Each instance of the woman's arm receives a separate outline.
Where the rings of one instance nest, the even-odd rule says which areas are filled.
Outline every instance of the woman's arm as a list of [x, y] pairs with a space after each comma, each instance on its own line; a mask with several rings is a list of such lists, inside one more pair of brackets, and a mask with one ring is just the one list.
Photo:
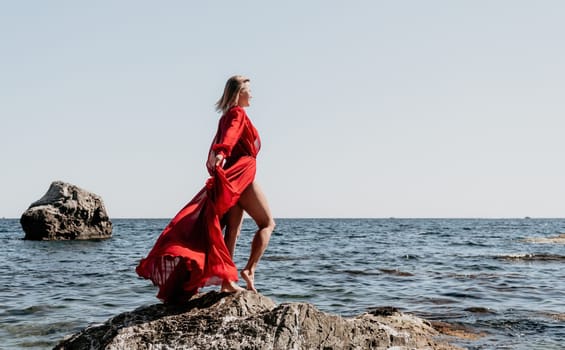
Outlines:
[[225, 115], [223, 120], [220, 125], [220, 137], [217, 142], [217, 143], [212, 146], [212, 150], [214, 151], [216, 160], [215, 163], [216, 166], [220, 165], [225, 158], [230, 156], [233, 148], [236, 144], [243, 133], [245, 116], [245, 111], [239, 107], [237, 108], [233, 108]]

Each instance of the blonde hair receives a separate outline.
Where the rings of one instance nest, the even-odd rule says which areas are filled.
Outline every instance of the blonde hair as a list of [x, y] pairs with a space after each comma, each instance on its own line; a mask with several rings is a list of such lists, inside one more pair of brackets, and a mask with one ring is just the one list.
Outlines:
[[249, 83], [250, 79], [240, 75], [234, 75], [227, 80], [224, 90], [223, 94], [216, 104], [216, 109], [218, 112], [225, 113], [233, 106], [237, 105], [240, 91], [243, 89], [245, 83]]

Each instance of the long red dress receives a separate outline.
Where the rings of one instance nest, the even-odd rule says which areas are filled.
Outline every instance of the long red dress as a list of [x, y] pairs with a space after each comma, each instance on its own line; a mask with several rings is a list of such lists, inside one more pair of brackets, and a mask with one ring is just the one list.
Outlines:
[[[243, 108], [237, 106], [232, 108], [221, 117], [216, 135], [210, 148], [207, 167], [211, 176], [204, 187], [171, 221], [161, 234], [147, 257], [141, 260], [136, 269], [137, 274], [151, 281], [160, 288], [157, 297], [165, 302], [173, 302], [185, 300], [196, 293], [200, 287], [213, 284], [220, 284], [223, 280], [238, 281], [237, 269], [224, 242], [222, 231], [223, 227], [222, 218], [227, 211], [237, 203], [241, 194], [254, 179], [256, 171], [256, 157], [260, 147], [260, 139], [258, 133]], [[223, 154], [226, 160], [224, 167], [214, 167], [215, 154]]]

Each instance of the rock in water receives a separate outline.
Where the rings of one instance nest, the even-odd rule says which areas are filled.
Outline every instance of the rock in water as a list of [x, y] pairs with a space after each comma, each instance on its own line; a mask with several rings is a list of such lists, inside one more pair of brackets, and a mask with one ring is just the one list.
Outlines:
[[42, 198], [35, 202], [22, 214], [20, 222], [25, 233], [25, 240], [59, 240], [82, 239], [103, 239], [110, 238], [112, 234], [112, 225], [106, 212], [102, 199], [97, 195], [70, 184], [55, 180], [50, 186], [47, 192]]
[[89, 327], [61, 342], [54, 349], [199, 349], [255, 349], [259, 350], [316, 349], [443, 349], [447, 350], [460, 349], [437, 338], [439, 334], [428, 322], [414, 316], [397, 312], [384, 316], [367, 313], [351, 318], [344, 318], [319, 311], [313, 305], [305, 303], [285, 303], [277, 306], [272, 300], [258, 293], [245, 291], [233, 294], [212, 292], [197, 295], [184, 305], [157, 304], [121, 314], [99, 325]]

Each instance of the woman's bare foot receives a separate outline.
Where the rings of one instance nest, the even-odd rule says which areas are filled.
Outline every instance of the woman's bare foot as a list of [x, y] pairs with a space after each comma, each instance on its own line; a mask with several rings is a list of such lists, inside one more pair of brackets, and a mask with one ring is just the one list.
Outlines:
[[232, 281], [226, 281], [224, 280], [222, 284], [221, 291], [222, 292], [234, 293], [240, 291], [244, 291], [245, 289], [241, 287], [236, 283]]
[[251, 270], [247, 269], [243, 269], [240, 274], [242, 278], [246, 281], [247, 285], [247, 290], [251, 290], [252, 291], [257, 292], [256, 288], [254, 286], [254, 274]]

